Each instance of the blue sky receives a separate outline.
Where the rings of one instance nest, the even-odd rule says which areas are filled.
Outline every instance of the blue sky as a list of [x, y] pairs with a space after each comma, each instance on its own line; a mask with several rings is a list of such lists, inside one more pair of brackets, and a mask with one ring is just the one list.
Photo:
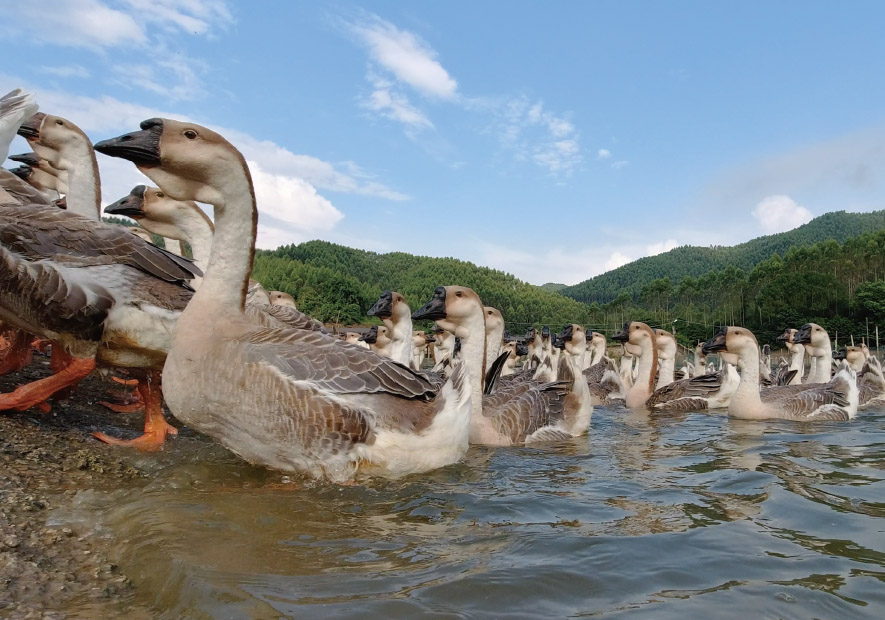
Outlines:
[[[734, 2], [488, 2], [402, 3], [230, 2], [223, 0], [46, 0], [6, 5], [0, 31], [6, 63], [0, 71], [0, 90], [21, 86], [35, 91], [42, 110], [70, 118], [96, 141], [128, 130], [148, 116], [187, 118], [219, 129], [247, 155], [260, 201], [259, 247], [321, 238], [364, 249], [456, 257], [507, 271], [536, 284], [552, 281], [574, 283], [628, 261], [682, 244], [732, 244], [793, 227], [831, 210], [865, 211], [885, 208], [885, 79], [884, 3]], [[104, 203], [115, 201], [144, 179], [126, 162], [100, 157]], [[20, 139], [11, 152], [28, 150]]]

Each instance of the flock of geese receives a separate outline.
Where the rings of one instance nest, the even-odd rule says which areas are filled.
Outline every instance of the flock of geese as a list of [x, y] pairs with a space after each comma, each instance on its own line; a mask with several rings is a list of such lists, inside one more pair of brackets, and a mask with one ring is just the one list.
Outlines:
[[[724, 409], [737, 418], [849, 421], [862, 406], [885, 399], [885, 381], [880, 363], [865, 347], [849, 347], [835, 369], [829, 337], [819, 325], [808, 324], [781, 337], [791, 354], [789, 367], [774, 368], [749, 330], [729, 326], [697, 349], [695, 363], [675, 372], [677, 345], [672, 333], [628, 321], [613, 339], [623, 345], [619, 363], [608, 356], [606, 337], [573, 323], [558, 333], [532, 329], [520, 340], [506, 336], [504, 317], [467, 287], [439, 286], [425, 305], [413, 313], [401, 293], [386, 291], [368, 312], [384, 323], [365, 334], [330, 335], [321, 323], [300, 312], [289, 294], [265, 290], [251, 278], [258, 213], [250, 172], [241, 153], [218, 133], [193, 123], [156, 118], [143, 121], [139, 130], [95, 144], [70, 120], [38, 112], [32, 96], [17, 89], [0, 99], [0, 155], [5, 159], [15, 133], [24, 137], [34, 152], [10, 157], [25, 165], [13, 171], [0, 169], [0, 317], [4, 345], [0, 353], [0, 373], [19, 371], [28, 363], [34, 340], [50, 344], [52, 375], [0, 395], [0, 409], [48, 408], [47, 399], [63, 395], [94, 370], [126, 372], [136, 383], [145, 415], [144, 435], [128, 442], [97, 433], [101, 440], [153, 450], [178, 431], [163, 419], [163, 400], [178, 420], [205, 434], [252, 463], [344, 483], [365, 475], [397, 477], [458, 462], [470, 444], [505, 446], [569, 439], [588, 432], [594, 406], [622, 402], [627, 408], [666, 412]], [[104, 211], [136, 219], [140, 230], [102, 222], [97, 152], [129, 160], [158, 187], [139, 186]], [[413, 331], [413, 320], [435, 321], [433, 332]], [[711, 352], [719, 354], [718, 372], [704, 361]], [[165, 250], [152, 244], [148, 232], [165, 238]], [[171, 250], [190, 244], [192, 261]], [[432, 349], [433, 369], [422, 369], [426, 350]], [[197, 202], [214, 206], [214, 224]], [[803, 378], [806, 355], [814, 361], [811, 373]]]

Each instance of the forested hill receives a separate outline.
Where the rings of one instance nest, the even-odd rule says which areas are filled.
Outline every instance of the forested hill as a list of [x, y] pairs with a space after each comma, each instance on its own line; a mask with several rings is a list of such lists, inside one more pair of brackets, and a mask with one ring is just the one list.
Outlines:
[[396, 252], [384, 254], [354, 249], [323, 241], [311, 241], [302, 244], [284, 246], [272, 251], [260, 251], [256, 253], [252, 277], [270, 289], [281, 290], [292, 294], [301, 310], [322, 321], [349, 324], [374, 322], [365, 314], [384, 290], [394, 290], [403, 294], [412, 309], [416, 310], [430, 299], [435, 287], [442, 285], [461, 285], [474, 289], [486, 305], [494, 306], [502, 312], [510, 329], [519, 330], [531, 323], [543, 323], [558, 328], [569, 322], [590, 322], [590, 307], [573, 300], [521, 281], [507, 273], [452, 258], [431, 258]]
[[850, 213], [839, 211], [822, 215], [795, 229], [782, 233], [760, 237], [738, 245], [705, 247], [683, 246], [655, 256], [642, 258], [578, 284], [560, 289], [558, 293], [580, 301], [606, 303], [625, 292], [637, 298], [642, 288], [656, 279], [667, 277], [673, 282], [678, 282], [685, 276], [699, 277], [712, 270], [720, 270], [732, 266], [747, 270], [776, 253], [782, 256], [792, 247], [812, 244], [831, 239], [841, 242], [864, 233], [885, 228], [885, 211], [866, 213]]

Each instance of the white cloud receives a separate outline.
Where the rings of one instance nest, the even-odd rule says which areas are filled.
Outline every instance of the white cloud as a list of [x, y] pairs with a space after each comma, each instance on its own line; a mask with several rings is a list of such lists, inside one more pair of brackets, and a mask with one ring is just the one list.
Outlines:
[[260, 213], [269, 215], [275, 219], [290, 224], [290, 228], [303, 233], [331, 230], [344, 216], [331, 202], [319, 194], [311, 184], [299, 178], [266, 172], [258, 162], [247, 160], [252, 176], [257, 201], [260, 206]]
[[373, 83], [374, 90], [363, 102], [363, 106], [368, 109], [379, 113], [385, 117], [402, 123], [415, 129], [431, 128], [434, 126], [425, 115], [412, 105], [405, 95], [397, 91], [390, 81], [378, 78], [374, 78]]
[[76, 77], [81, 78], [87, 78], [91, 76], [90, 71], [81, 65], [64, 65], [62, 66], [42, 66], [38, 68], [38, 72], [62, 78]]
[[612, 168], [617, 170], [622, 168], [628, 165], [629, 163], [628, 161], [624, 160], [620, 160], [612, 163], [611, 166]]
[[673, 239], [667, 239], [667, 240], [660, 242], [650, 244], [646, 246], [646, 256], [652, 256], [666, 252], [679, 246], [679, 243]]
[[520, 161], [531, 161], [544, 168], [552, 175], [560, 178], [569, 177], [582, 160], [578, 134], [574, 126], [566, 116], [547, 111], [541, 101], [532, 103], [525, 97], [518, 97], [507, 100], [494, 111], [499, 119], [499, 141], [504, 148], [512, 150], [516, 159]]
[[763, 199], [753, 210], [752, 214], [764, 232], [770, 234], [781, 232], [795, 228], [811, 220], [814, 216], [808, 209], [796, 203], [793, 199], [786, 195], [771, 195]]
[[611, 153], [609, 150], [605, 149], [599, 149], [597, 153], [597, 159], [599, 160], [603, 160], [608, 159], [611, 157]]
[[427, 44], [411, 32], [400, 30], [392, 24], [373, 15], [364, 22], [351, 24], [352, 29], [369, 49], [370, 55], [376, 63], [394, 75], [398, 80], [407, 84], [422, 94], [442, 99], [454, 99], [457, 95], [457, 83], [436, 59], [437, 53]]
[[86, 48], [96, 50], [117, 47], [137, 47], [147, 45], [153, 38], [154, 28], [145, 26], [156, 26], [167, 32], [194, 34], [207, 34], [213, 27], [224, 26], [234, 20], [224, 0], [125, 0], [113, 4], [99, 0], [42, 0], [38, 2], [13, 2], [4, 7], [4, 23], [0, 28], [3, 34], [14, 37], [26, 37], [30, 40], [57, 45]]
[[[633, 259], [619, 251], [613, 252], [605, 263], [603, 271], [598, 273], [612, 270], [631, 262]], [[592, 277], [591, 275], [586, 277]]]
[[158, 58], [149, 64], [123, 64], [114, 66], [113, 71], [119, 83], [132, 88], [140, 88], [160, 95], [173, 101], [196, 100], [205, 96], [205, 87], [200, 75], [206, 71], [207, 67], [204, 62], [178, 55], [162, 58]]

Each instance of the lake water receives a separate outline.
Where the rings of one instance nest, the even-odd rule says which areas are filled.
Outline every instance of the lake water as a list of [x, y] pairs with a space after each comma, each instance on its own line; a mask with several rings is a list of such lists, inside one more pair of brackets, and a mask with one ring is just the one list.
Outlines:
[[147, 486], [104, 493], [80, 492], [77, 511], [56, 518], [93, 524], [117, 546], [121, 568], [137, 583], [138, 599], [165, 618], [346, 618], [561, 618], [572, 617], [725, 618], [884, 618], [885, 607], [885, 409], [863, 411], [850, 423], [747, 422], [730, 419], [723, 413], [659, 417], [619, 409], [596, 408], [590, 435], [550, 448], [471, 449], [462, 463], [425, 475], [352, 487], [287, 482], [279, 473], [248, 466], [201, 437], [173, 440], [161, 454], [136, 457], [136, 465], [153, 472]]

